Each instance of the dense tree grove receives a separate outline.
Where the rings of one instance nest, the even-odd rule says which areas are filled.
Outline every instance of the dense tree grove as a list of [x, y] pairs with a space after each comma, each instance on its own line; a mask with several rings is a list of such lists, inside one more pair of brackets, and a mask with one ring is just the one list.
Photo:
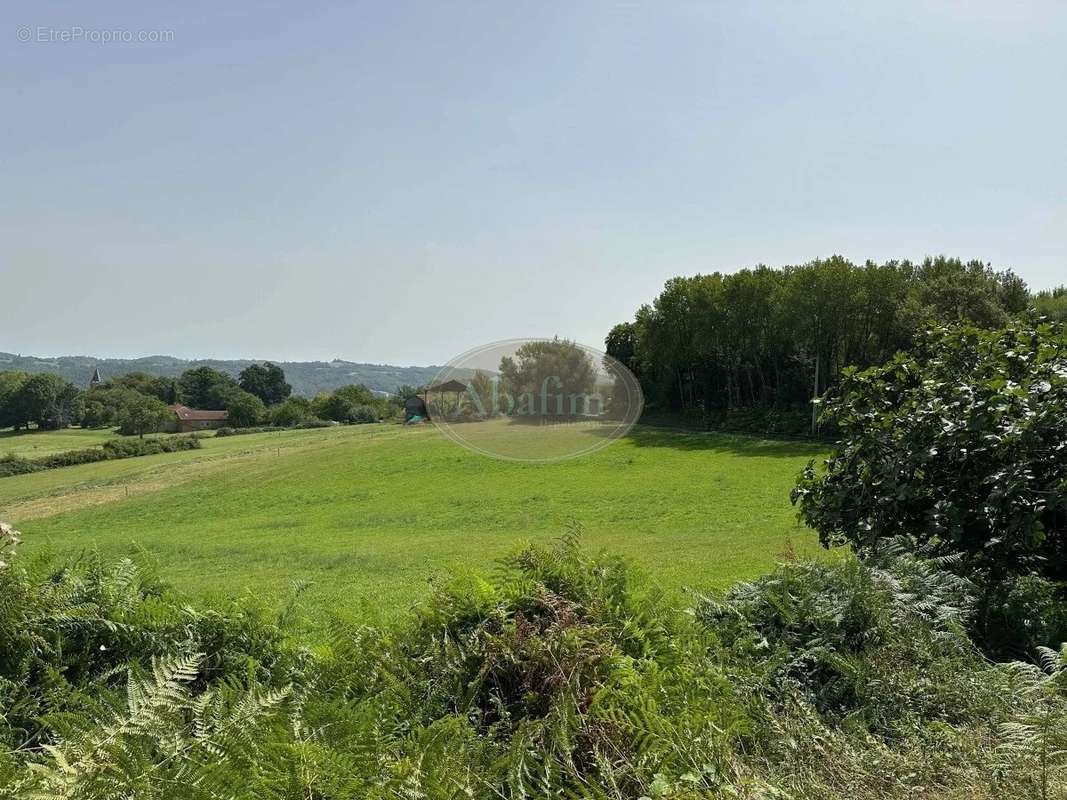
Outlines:
[[803, 407], [838, 381], [845, 367], [877, 365], [910, 346], [915, 336], [929, 321], [966, 321], [985, 327], [997, 326], [1026, 309], [1032, 300], [1023, 281], [1009, 271], [999, 272], [984, 264], [940, 257], [915, 264], [907, 261], [857, 265], [839, 256], [798, 266], [773, 269], [761, 266], [727, 275], [719, 273], [671, 279], [655, 301], [638, 309], [634, 322], [617, 325], [606, 338], [607, 352], [632, 369], [641, 379], [649, 409], [689, 410], [708, 416], [732, 409]]
[[273, 363], [254, 364], [242, 373], [240, 382], [223, 372], [204, 366], [188, 370], [177, 378], [154, 376], [138, 372], [117, 376], [82, 390], [55, 374], [0, 371], [0, 427], [51, 429], [77, 424], [88, 428], [117, 427], [122, 434], [138, 435], [166, 429], [174, 415], [166, 406], [180, 402], [192, 408], [226, 410], [231, 428], [246, 428], [265, 425], [287, 427], [327, 422], [364, 423], [399, 415], [402, 402], [375, 393], [363, 385], [343, 386], [333, 392], [324, 392], [312, 399], [293, 397], [283, 371]]
[[0, 421], [16, 428], [24, 428], [32, 424], [41, 429], [55, 429], [65, 427], [76, 422], [80, 411], [79, 392], [73, 385], [58, 376], [44, 373], [30, 375], [11, 371], [0, 378]]

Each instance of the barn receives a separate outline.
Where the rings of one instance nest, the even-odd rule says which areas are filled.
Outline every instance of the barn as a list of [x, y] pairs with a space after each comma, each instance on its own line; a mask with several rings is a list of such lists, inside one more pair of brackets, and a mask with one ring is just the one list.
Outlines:
[[175, 404], [167, 407], [176, 415], [169, 429], [178, 432], [189, 432], [219, 428], [224, 426], [228, 417], [228, 412], [224, 410], [205, 410], [193, 409], [181, 404]]

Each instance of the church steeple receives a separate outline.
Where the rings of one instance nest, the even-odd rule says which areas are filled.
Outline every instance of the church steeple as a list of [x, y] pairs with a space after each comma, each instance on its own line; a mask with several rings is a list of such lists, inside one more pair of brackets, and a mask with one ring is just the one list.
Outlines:
[[89, 384], [90, 389], [95, 387], [103, 383], [102, 377], [98, 368], [94, 368], [94, 371], [90, 379]]

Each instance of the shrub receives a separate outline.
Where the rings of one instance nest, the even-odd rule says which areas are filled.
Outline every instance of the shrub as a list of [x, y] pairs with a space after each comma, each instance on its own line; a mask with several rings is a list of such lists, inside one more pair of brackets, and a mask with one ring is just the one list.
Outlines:
[[970, 613], [968, 583], [914, 557], [880, 551], [864, 564], [851, 557], [827, 564], [790, 564], [718, 601], [701, 600], [694, 614], [684, 614], [622, 559], [584, 554], [573, 534], [552, 547], [528, 547], [507, 558], [491, 579], [468, 573], [439, 584], [412, 616], [380, 628], [336, 620], [313, 653], [298, 646], [290, 611], [275, 614], [249, 598], [216, 610], [197, 609], [162, 585], [143, 558], [104, 565], [95, 555], [66, 566], [10, 559], [13, 531], [0, 526], [0, 793], [2, 796], [118, 797], [445, 798], [479, 797], [754, 798], [1054, 797], [1064, 790], [1062, 743], [1067, 702], [1062, 656], [1046, 652], [1047, 670], [989, 664], [970, 645], [958, 622]]
[[334, 427], [340, 424], [336, 422], [311, 418], [291, 426], [260, 426], [244, 428], [236, 428], [225, 426], [216, 430], [215, 435], [221, 437], [256, 433], [275, 432], [283, 430], [314, 429]]
[[989, 588], [1016, 577], [1036, 575], [1056, 584], [1062, 602], [1067, 584], [1067, 384], [1067, 340], [1061, 325], [1029, 323], [998, 331], [982, 331], [971, 328], [943, 328], [929, 333], [914, 354], [900, 354], [886, 366], [845, 374], [839, 395], [828, 404], [824, 415], [837, 425], [843, 437], [822, 472], [809, 463], [792, 495], [803, 519], [818, 531], [824, 544], [847, 542], [863, 548], [904, 531], [935, 554], [960, 554], [960, 568]]
[[366, 405], [356, 405], [349, 414], [347, 421], [357, 424], [375, 423], [379, 421], [379, 413], [376, 407]]
[[105, 441], [102, 446], [109, 458], [125, 458], [194, 449], [199, 449], [202, 445], [200, 440], [202, 437], [194, 435], [186, 436], [168, 436], [145, 440], [113, 439]]
[[1067, 642], [1067, 605], [1064, 601], [1063, 586], [1038, 576], [1031, 575], [1008, 579], [990, 587], [982, 596], [976, 628], [977, 637], [988, 651], [1000, 657], [1027, 659], [1040, 647], [1048, 643]]
[[271, 425], [282, 427], [291, 427], [304, 422], [312, 418], [309, 401], [303, 398], [290, 398], [267, 409], [267, 416]]
[[231, 427], [251, 427], [260, 423], [266, 415], [266, 408], [262, 400], [246, 391], [237, 391], [227, 400], [226, 407], [228, 413], [227, 419]]

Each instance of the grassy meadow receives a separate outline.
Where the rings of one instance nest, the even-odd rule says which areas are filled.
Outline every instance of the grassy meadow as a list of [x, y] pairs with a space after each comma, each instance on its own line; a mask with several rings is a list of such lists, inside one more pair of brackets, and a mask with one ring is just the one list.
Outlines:
[[112, 429], [92, 429], [70, 428], [56, 431], [14, 431], [9, 429], [0, 431], [0, 456], [11, 455], [30, 459], [72, 450], [84, 449], [99, 446], [116, 435]]
[[[250, 592], [276, 602], [288, 594], [294, 581], [307, 582], [301, 605], [311, 611], [365, 605], [390, 615], [426, 595], [428, 577], [451, 568], [485, 568], [520, 542], [552, 540], [576, 522], [583, 526], [588, 546], [632, 557], [668, 589], [717, 588], [760, 574], [788, 552], [815, 553], [815, 534], [798, 525], [787, 494], [799, 469], [822, 448], [812, 444], [640, 428], [606, 449], [565, 463], [531, 464], [493, 460], [456, 446], [430, 427], [367, 425], [327, 429], [284, 431], [205, 439], [203, 449], [63, 468], [0, 480], [0, 516], [24, 532], [24, 551], [66, 554], [95, 549], [110, 557], [143, 547], [179, 589], [204, 597]], [[67, 431], [0, 438], [0, 454], [56, 438], [56, 446], [111, 434], [94, 431]]]

